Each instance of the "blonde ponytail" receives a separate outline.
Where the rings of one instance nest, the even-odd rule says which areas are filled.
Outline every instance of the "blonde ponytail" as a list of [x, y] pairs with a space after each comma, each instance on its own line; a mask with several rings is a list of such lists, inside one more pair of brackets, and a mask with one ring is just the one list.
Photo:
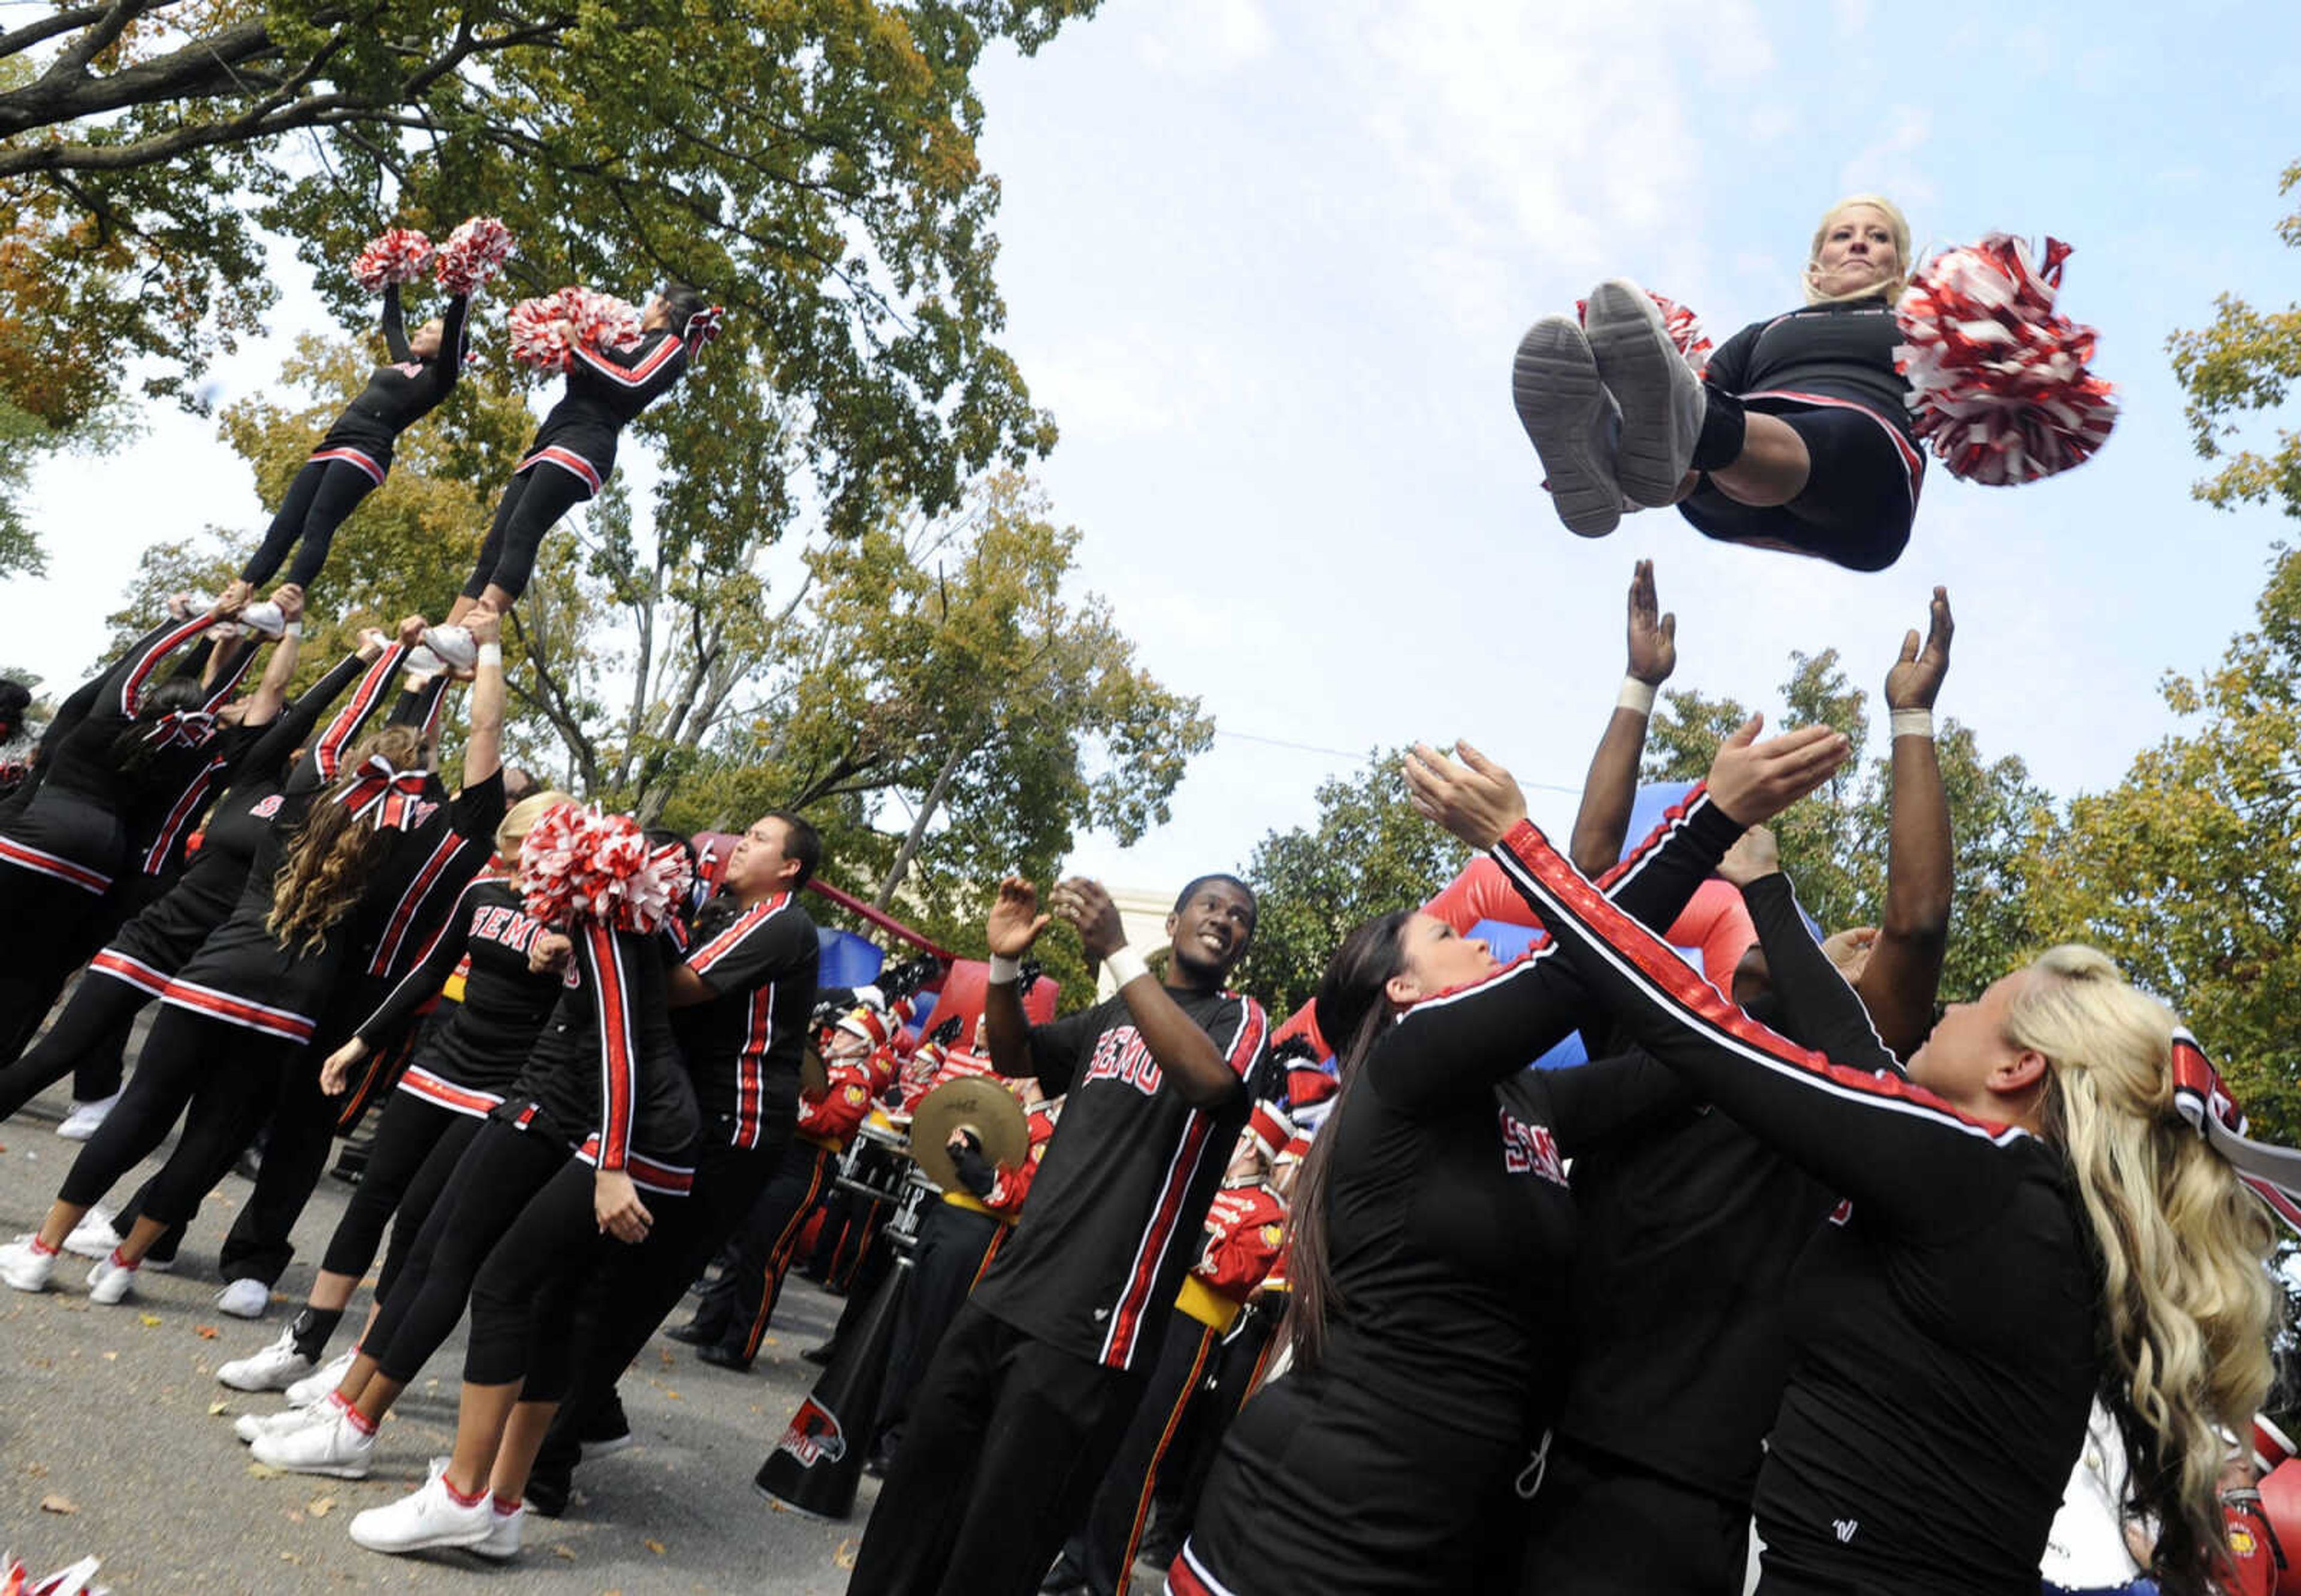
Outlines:
[[2008, 1040], [2050, 1060], [2053, 1083], [2043, 1104], [2043, 1129], [2066, 1156], [2102, 1264], [2109, 1389], [2104, 1394], [2126, 1436], [2132, 1506], [2160, 1523], [2156, 1570], [2169, 1592], [2205, 1592], [2225, 1553], [2217, 1483], [2230, 1450], [2225, 1434], [2247, 1435], [2274, 1377], [2270, 1349], [2282, 1300], [2269, 1271], [2274, 1236], [2270, 1215], [2222, 1157], [2174, 1111], [2171, 1073], [2172, 1013], [2124, 982], [2112, 959], [2090, 948], [2065, 944], [2042, 955], [2008, 1011]]

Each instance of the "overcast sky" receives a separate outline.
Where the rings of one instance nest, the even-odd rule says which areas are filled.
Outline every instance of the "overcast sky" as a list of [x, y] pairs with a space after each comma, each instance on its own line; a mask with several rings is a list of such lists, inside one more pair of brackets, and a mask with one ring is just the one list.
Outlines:
[[[2248, 622], [2282, 518], [2202, 507], [2164, 338], [2207, 320], [2222, 290], [2281, 305], [2296, 297], [2301, 256], [2278, 244], [2279, 172], [2301, 149], [2292, 138], [2301, 8], [2274, 4], [2026, 7], [2013, 28], [1967, 9], [1653, 0], [1606, 7], [1427, 1], [1114, 0], [1030, 61], [1000, 56], [982, 73], [985, 163], [1000, 180], [1007, 341], [1063, 437], [1042, 473], [1059, 517], [1084, 528], [1084, 584], [1109, 597], [1159, 679], [1202, 698], [1222, 731], [1177, 795], [1173, 823], [1131, 850], [1083, 838], [1075, 866], [1145, 888], [1242, 863], [1264, 831], [1311, 819], [1313, 788], [1377, 743], [1471, 737], [1519, 772], [1542, 820], [1562, 822], [1619, 676], [1622, 595], [1634, 558], [1651, 555], [1680, 629], [1680, 685], [1768, 701], [1792, 650], [1837, 647], [1873, 690], [1935, 582], [1950, 587], [1960, 631], [1941, 709], [1976, 726], [1986, 754], [2020, 753], [2057, 793], [2104, 787], [2171, 724], [2155, 692], [2163, 672], [2205, 666]], [[1974, 488], [1932, 472], [1908, 553], [1878, 576], [1705, 542], [1669, 511], [1642, 514], [1606, 541], [1575, 539], [1552, 516], [1506, 388], [1518, 334], [1608, 275], [1627, 274], [1695, 308], [1716, 338], [1791, 306], [1811, 228], [1837, 195], [1875, 188], [1901, 201], [1921, 241], [1962, 244], [1994, 228], [2072, 242], [2063, 305], [2103, 334], [2097, 368], [2121, 384], [2124, 413], [2103, 455], [2069, 476], [2019, 489]], [[0, 586], [10, 662], [76, 679], [142, 543], [210, 522], [261, 524], [245, 469], [205, 422], [168, 414], [126, 457], [44, 465], [33, 506], [51, 550], [51, 580]], [[274, 378], [276, 344], [217, 369], [224, 400]], [[283, 337], [318, 307], [294, 292], [275, 323]]]

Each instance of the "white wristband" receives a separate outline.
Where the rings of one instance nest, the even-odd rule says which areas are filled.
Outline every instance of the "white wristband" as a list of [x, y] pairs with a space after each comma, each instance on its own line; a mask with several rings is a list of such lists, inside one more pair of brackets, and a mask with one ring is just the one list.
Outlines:
[[1110, 974], [1116, 990], [1124, 988], [1136, 979], [1150, 973], [1144, 957], [1130, 946], [1122, 945], [1104, 959], [1104, 965]]
[[1891, 735], [1896, 739], [1906, 736], [1922, 737], [1931, 740], [1935, 736], [1934, 718], [1930, 709], [1913, 708], [1894, 710], [1890, 715]]
[[303, 626], [300, 619], [285, 623], [283, 629], [282, 639], [300, 639], [303, 634]]
[[1617, 706], [1650, 718], [1656, 700], [1658, 688], [1633, 677], [1626, 677], [1618, 696]]
[[476, 653], [476, 664], [481, 665], [491, 665], [500, 668], [502, 664], [502, 648], [499, 642], [486, 642], [479, 645]]
[[997, 985], [1014, 985], [1019, 981], [1020, 960], [994, 954], [989, 957], [988, 983]]

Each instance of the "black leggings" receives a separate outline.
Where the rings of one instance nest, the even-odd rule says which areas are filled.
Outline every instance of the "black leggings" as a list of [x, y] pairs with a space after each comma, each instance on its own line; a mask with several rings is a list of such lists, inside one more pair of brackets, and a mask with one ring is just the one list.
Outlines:
[[481, 548], [474, 572], [462, 590], [465, 597], [477, 598], [492, 584], [516, 600], [529, 584], [540, 545], [547, 533], [571, 509], [592, 496], [588, 483], [571, 472], [544, 461], [516, 474], [505, 491]]
[[74, 1097], [80, 1101], [97, 1101], [119, 1090], [121, 1057], [135, 1015], [155, 999], [151, 992], [91, 969], [85, 973], [47, 1032], [13, 1063], [0, 1070], [0, 1122], [11, 1117], [37, 1095], [69, 1074], [75, 1074]]
[[344, 1032], [340, 1026], [323, 1022], [313, 1042], [299, 1049], [292, 1065], [277, 1075], [267, 1114], [256, 1123], [269, 1127], [253, 1189], [220, 1247], [218, 1265], [224, 1280], [255, 1279], [269, 1286], [278, 1283], [295, 1255], [291, 1232], [317, 1187], [332, 1145], [340, 1099], [323, 1095], [318, 1082], [319, 1068]]
[[349, 461], [313, 459], [300, 468], [260, 546], [242, 571], [242, 579], [253, 585], [264, 583], [285, 560], [291, 546], [302, 541], [285, 581], [307, 588], [319, 575], [336, 531], [378, 483], [364, 471]]
[[357, 1278], [372, 1264], [389, 1223], [392, 1235], [374, 1291], [379, 1302], [389, 1297], [419, 1233], [466, 1149], [484, 1121], [407, 1091], [393, 1091], [377, 1124], [374, 1141], [361, 1180], [329, 1241], [321, 1266], [324, 1272]]
[[170, 1005], [161, 1007], [122, 1098], [82, 1150], [61, 1185], [61, 1201], [90, 1207], [125, 1174], [160, 1147], [180, 1113], [185, 1121], [182, 1137], [162, 1169], [143, 1190], [141, 1215], [172, 1225], [188, 1220], [238, 1156], [271, 1107], [279, 1077], [299, 1050], [299, 1044]]
[[773, 1315], [800, 1233], [836, 1174], [837, 1155], [817, 1143], [793, 1141], [776, 1173], [726, 1245], [722, 1274], [701, 1296], [696, 1316], [697, 1326], [746, 1363], [755, 1358]]
[[[420, 1229], [393, 1291], [383, 1296], [379, 1315], [361, 1343], [384, 1376], [404, 1384], [412, 1380], [454, 1330], [472, 1294], [474, 1282], [498, 1243], [533, 1199], [567, 1168], [581, 1175], [588, 1197], [591, 1171], [573, 1160], [565, 1141], [541, 1132], [524, 1132], [491, 1119], [473, 1137]], [[480, 1351], [476, 1324], [469, 1350]]]
[[[581, 1286], [614, 1268], [615, 1260], [632, 1249], [599, 1232], [594, 1207], [595, 1169], [572, 1159], [523, 1207], [487, 1258], [473, 1289], [464, 1380], [476, 1385], [522, 1384], [522, 1401], [559, 1403], [571, 1388], [581, 1348], [568, 1324]], [[685, 1200], [647, 1191], [642, 1198], [658, 1225], [687, 1206]]]
[[1772, 414], [1796, 432], [1806, 448], [1812, 464], [1806, 485], [1795, 497], [1778, 506], [1753, 507], [1732, 501], [1705, 480], [1679, 506], [1684, 517], [1705, 535], [1715, 539], [1788, 548], [1860, 572], [1883, 571], [1898, 560], [1909, 539], [1921, 482], [1921, 468], [1890, 426], [1863, 409], [1837, 406], [1795, 406], [1761, 400], [1750, 404], [1752, 411]]

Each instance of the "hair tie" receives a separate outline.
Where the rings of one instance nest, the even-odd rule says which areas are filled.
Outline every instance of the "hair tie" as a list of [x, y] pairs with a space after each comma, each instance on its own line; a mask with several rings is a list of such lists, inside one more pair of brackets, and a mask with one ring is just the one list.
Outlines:
[[219, 717], [213, 712], [195, 709], [167, 712], [155, 719], [144, 740], [154, 748], [163, 749], [175, 745], [195, 749], [204, 745], [214, 735]]
[[2246, 1117], [2193, 1032], [2178, 1026], [2173, 1033], [2171, 1065], [2175, 1111], [2287, 1224], [2301, 1233], [2301, 1152], [2250, 1139]]
[[337, 801], [350, 809], [354, 823], [364, 820], [376, 830], [412, 831], [418, 818], [418, 806], [426, 789], [426, 773], [421, 769], [400, 770], [383, 755], [371, 755], [342, 790]]

